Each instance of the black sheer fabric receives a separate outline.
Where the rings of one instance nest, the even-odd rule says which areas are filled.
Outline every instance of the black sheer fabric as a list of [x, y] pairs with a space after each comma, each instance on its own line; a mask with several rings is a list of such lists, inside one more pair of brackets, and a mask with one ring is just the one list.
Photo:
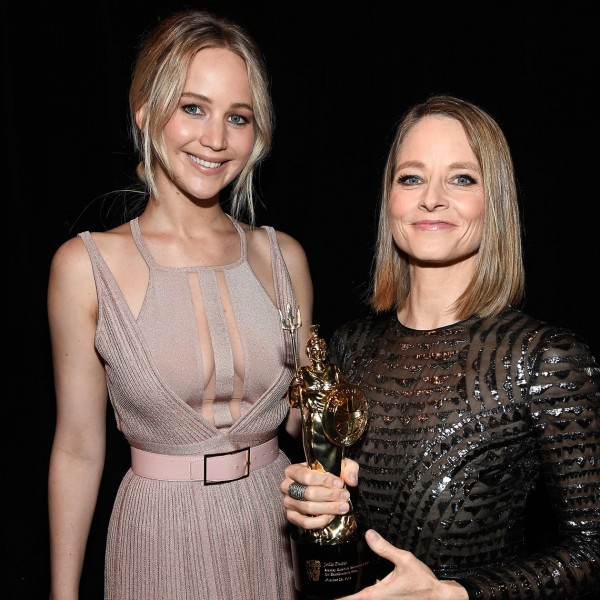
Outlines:
[[[402, 326], [394, 314], [352, 321], [336, 331], [330, 345], [329, 360], [338, 364], [350, 381], [361, 386], [369, 398], [369, 426], [361, 441], [350, 448], [350, 455], [360, 464], [359, 485], [352, 500], [359, 519], [395, 545], [413, 552], [441, 578], [461, 580], [472, 598], [490, 599], [553, 598], [600, 598], [600, 370], [584, 339], [572, 332], [544, 324], [513, 308], [497, 318], [474, 318], [432, 331], [413, 331]], [[525, 534], [527, 507], [539, 482], [544, 484], [554, 521], [540, 526], [558, 528], [557, 544], [531, 555]], [[379, 558], [378, 577], [383, 577], [393, 565]]]

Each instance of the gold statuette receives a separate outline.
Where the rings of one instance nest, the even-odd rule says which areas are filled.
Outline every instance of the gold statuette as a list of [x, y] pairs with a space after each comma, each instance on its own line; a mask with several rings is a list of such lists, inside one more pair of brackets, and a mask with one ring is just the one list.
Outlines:
[[[291, 406], [300, 408], [302, 416], [302, 432], [304, 452], [309, 468], [340, 476], [346, 448], [359, 440], [366, 428], [368, 412], [367, 398], [359, 386], [347, 382], [337, 365], [326, 362], [327, 350], [325, 340], [318, 336], [319, 325], [311, 325], [311, 334], [306, 347], [306, 353], [311, 361], [311, 365], [296, 368], [296, 373], [289, 385], [289, 401]], [[297, 528], [291, 535], [292, 551], [297, 589], [311, 599], [332, 598], [353, 593], [374, 582], [370, 570], [371, 553], [358, 526], [350, 502], [350, 509], [346, 514], [336, 516], [325, 528], [308, 530]], [[282, 316], [282, 328], [292, 331], [294, 322], [301, 321], [299, 313], [294, 317], [288, 308], [288, 317], [285, 323]]]

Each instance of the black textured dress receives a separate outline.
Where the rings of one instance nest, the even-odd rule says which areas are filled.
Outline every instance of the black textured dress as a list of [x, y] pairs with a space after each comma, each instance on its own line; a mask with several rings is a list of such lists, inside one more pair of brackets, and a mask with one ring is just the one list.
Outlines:
[[[441, 578], [459, 580], [468, 590], [470, 598], [484, 599], [549, 598], [600, 598], [600, 370], [585, 341], [574, 332], [546, 325], [513, 308], [496, 318], [473, 318], [428, 332], [403, 328], [394, 314], [355, 320], [338, 329], [331, 340], [329, 360], [338, 364], [350, 381], [361, 386], [369, 398], [369, 425], [361, 441], [350, 448], [350, 455], [360, 464], [359, 485], [351, 497], [358, 518], [396, 546], [411, 551]], [[540, 537], [555, 529], [557, 540], [537, 551], [528, 531], [533, 499], [540, 503], [540, 511], [548, 509], [549, 521], [541, 524]], [[377, 568], [380, 579], [393, 568], [392, 563], [378, 558]], [[547, 493], [540, 501], [533, 491], [542, 483]]]

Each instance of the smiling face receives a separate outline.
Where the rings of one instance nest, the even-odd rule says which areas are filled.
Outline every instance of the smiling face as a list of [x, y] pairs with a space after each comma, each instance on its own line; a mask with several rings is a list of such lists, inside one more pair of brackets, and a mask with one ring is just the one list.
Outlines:
[[481, 241], [485, 208], [484, 193], [481, 170], [461, 124], [457, 120], [442, 116], [426, 116], [417, 122], [408, 133], [399, 150], [396, 160], [394, 178], [389, 197], [389, 213], [394, 241], [409, 257], [411, 263], [439, 266], [467, 261], [473, 262]]
[[[191, 62], [182, 95], [175, 111], [164, 128], [163, 137], [167, 160], [171, 167], [176, 186], [192, 197], [205, 200], [212, 199], [240, 173], [249, 160], [254, 144], [254, 123], [252, 98], [246, 65], [242, 58], [233, 52], [223, 48], [207, 48], [198, 52]], [[173, 182], [158, 164], [156, 181], [161, 192]]]

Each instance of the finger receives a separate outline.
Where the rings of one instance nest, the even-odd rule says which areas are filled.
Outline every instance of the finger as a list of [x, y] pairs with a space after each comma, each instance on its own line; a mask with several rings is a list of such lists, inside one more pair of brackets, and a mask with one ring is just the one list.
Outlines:
[[311, 501], [306, 495], [312, 492], [312, 488], [307, 488], [304, 500], [298, 500], [294, 499], [289, 496], [285, 496], [283, 501], [286, 510], [295, 511], [304, 515], [316, 516], [321, 515], [327, 515], [330, 521], [333, 516], [346, 514], [350, 508], [349, 503], [345, 500], [323, 501]]
[[294, 510], [286, 510], [286, 516], [288, 521], [292, 524], [303, 529], [309, 530], [314, 529], [320, 529], [326, 527], [330, 523], [333, 518], [332, 516], [327, 514], [313, 515], [306, 515]]
[[341, 478], [331, 473], [319, 471], [315, 469], [309, 469], [306, 463], [297, 463], [287, 466], [284, 472], [285, 478], [284, 483], [288, 484], [294, 481], [307, 485], [324, 486], [326, 487], [343, 488], [344, 484]]
[[344, 458], [342, 465], [342, 471], [340, 477], [344, 482], [352, 487], [356, 486], [358, 483], [358, 478], [359, 466], [357, 462], [353, 460], [348, 458]]
[[286, 477], [281, 483], [279, 487], [281, 492], [285, 495], [289, 495], [289, 488], [291, 484], [298, 483], [308, 486], [304, 481], [305, 477], [300, 477], [297, 479]]
[[403, 555], [407, 554], [406, 551], [397, 548], [386, 540], [373, 529], [369, 529], [365, 534], [365, 537], [370, 548], [378, 555], [392, 562], [397, 566]]
[[349, 499], [350, 494], [346, 489], [330, 488], [326, 488], [319, 486], [307, 486], [304, 491], [304, 499], [300, 500], [289, 495], [289, 487], [285, 480], [280, 487], [283, 497], [284, 508], [287, 510], [295, 511], [304, 515], [327, 515], [330, 521], [333, 516], [346, 514], [350, 510]]
[[288, 465], [285, 469], [286, 476], [289, 472], [292, 475], [303, 472], [303, 470], [308, 469], [307, 462], [302, 462], [304, 463], [295, 463]]
[[[302, 502], [311, 501], [314, 503], [343, 503], [347, 504], [350, 498], [350, 493], [346, 488], [328, 487], [317, 485], [307, 485], [304, 490], [303, 499], [295, 498], [290, 493], [290, 484], [296, 482], [285, 480], [280, 487], [281, 492], [288, 498], [284, 498], [284, 502], [288, 499], [294, 502]], [[290, 507], [295, 507], [292, 503]], [[338, 509], [336, 509], [336, 515]]]
[[333, 476], [327, 473], [305, 468], [299, 471], [300, 475], [293, 473], [294, 477], [299, 477], [299, 479], [290, 478], [289, 476], [284, 479], [280, 485], [280, 491], [293, 500], [300, 501], [310, 500], [314, 502], [345, 502], [349, 501], [350, 493], [344, 486], [331, 486]]

